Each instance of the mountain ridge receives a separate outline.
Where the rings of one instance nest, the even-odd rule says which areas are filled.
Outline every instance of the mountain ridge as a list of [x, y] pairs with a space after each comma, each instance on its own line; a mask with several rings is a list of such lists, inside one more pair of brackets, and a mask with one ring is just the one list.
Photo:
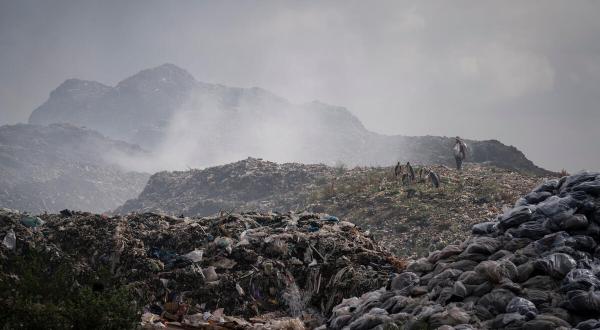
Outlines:
[[[190, 73], [172, 64], [165, 64], [144, 70], [123, 80], [112, 87], [84, 80], [69, 79], [52, 92], [48, 100], [33, 111], [29, 119], [30, 124], [69, 123], [94, 129], [111, 138], [139, 145], [158, 154], [167, 153], [170, 160], [157, 169], [182, 169], [186, 166], [205, 167], [232, 162], [249, 156], [265, 158], [281, 162], [326, 163], [331, 165], [340, 162], [350, 165], [391, 165], [397, 162], [415, 161], [426, 164], [453, 164], [452, 138], [424, 136], [383, 135], [366, 129], [362, 122], [346, 108], [315, 101], [302, 104], [293, 104], [285, 99], [259, 87], [244, 88], [199, 82]], [[493, 141], [468, 141], [473, 147], [468, 154], [471, 161], [488, 162], [497, 166], [542, 174], [550, 173], [530, 162], [519, 150]], [[171, 152], [173, 148], [181, 145], [189, 147]]]

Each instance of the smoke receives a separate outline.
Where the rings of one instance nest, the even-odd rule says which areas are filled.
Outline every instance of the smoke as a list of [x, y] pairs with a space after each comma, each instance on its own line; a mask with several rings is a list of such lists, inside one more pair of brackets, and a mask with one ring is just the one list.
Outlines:
[[111, 159], [125, 169], [144, 172], [155, 172], [165, 170], [186, 170], [192, 168], [202, 168], [236, 161], [250, 157], [256, 157], [278, 162], [306, 161], [312, 159], [317, 160], [314, 155], [316, 145], [310, 142], [310, 135], [316, 133], [314, 129], [320, 120], [302, 106], [291, 104], [260, 89], [248, 89], [222, 88], [218, 90], [201, 88], [196, 89], [168, 121], [166, 126], [158, 129], [160, 136], [158, 143], [151, 147], [149, 152], [135, 154], [113, 153], [109, 155]]

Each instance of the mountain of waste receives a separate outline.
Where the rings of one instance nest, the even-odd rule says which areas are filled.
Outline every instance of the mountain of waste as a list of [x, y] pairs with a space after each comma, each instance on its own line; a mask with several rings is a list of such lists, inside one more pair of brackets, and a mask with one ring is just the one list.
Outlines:
[[234, 163], [213, 167], [202, 170], [193, 169], [188, 171], [160, 172], [151, 176], [145, 188], [137, 198], [129, 200], [114, 212], [118, 213], [139, 212], [156, 212], [174, 215], [197, 216], [207, 216], [223, 211], [234, 212], [251, 211], [274, 211], [285, 212], [289, 210], [300, 210], [306, 208], [306, 199], [312, 188], [334, 176], [336, 169], [325, 165], [308, 165], [296, 163], [279, 164], [254, 158], [250, 158]]
[[[0, 248], [0, 285], [8, 287], [26, 276], [12, 269], [18, 265], [10, 258], [38, 251], [44, 255], [44, 271], [56, 269], [57, 265], [69, 264], [77, 282], [97, 278], [102, 271], [108, 271], [114, 281], [136, 293], [136, 298], [146, 312], [143, 318], [150, 327], [158, 319], [182, 322], [190, 326], [200, 326], [216, 322], [227, 328], [243, 329], [270, 313], [275, 313], [281, 317], [294, 317], [313, 327], [322, 323], [333, 307], [349, 296], [362, 294], [386, 285], [390, 274], [400, 271], [406, 264], [383, 250], [353, 224], [325, 214], [262, 214], [258, 213], [230, 214], [206, 218], [177, 218], [149, 213], [114, 217], [64, 210], [59, 214], [33, 216], [0, 209], [0, 232], [3, 236]], [[21, 293], [9, 290], [0, 300], [0, 307], [3, 312], [20, 306], [12, 306], [10, 301]]]
[[[253, 156], [281, 162], [323, 163], [332, 164], [340, 161], [349, 165], [393, 165], [397, 160], [428, 164], [443, 164], [450, 165], [454, 162], [451, 150], [454, 139], [434, 136], [416, 137], [381, 135], [367, 130], [357, 118], [344, 108], [316, 102], [300, 105], [296, 105], [261, 88], [238, 88], [199, 82], [186, 71], [171, 64], [166, 64], [153, 68], [144, 70], [118, 83], [114, 88], [97, 82], [69, 79], [49, 94], [50, 98], [30, 115], [29, 124], [69, 123], [94, 129], [109, 137], [139, 145], [155, 154], [137, 165], [144, 171], [172, 169], [199, 168], [227, 163]], [[493, 141], [469, 141], [469, 159], [474, 162], [488, 162], [496, 166], [541, 174], [548, 172], [536, 166], [517, 149]]]
[[459, 244], [447, 246], [409, 264], [406, 270], [395, 276], [387, 287], [345, 300], [334, 308], [331, 316], [321, 329], [545, 329], [600, 329], [600, 173], [582, 173], [545, 182], [516, 202], [515, 207], [498, 217], [497, 221], [484, 222], [473, 226], [471, 237]]
[[118, 165], [116, 159], [122, 155], [138, 155], [143, 153], [139, 148], [125, 143], [109, 139], [94, 131], [65, 124], [56, 124], [45, 126], [19, 124], [0, 127], [0, 206], [37, 213], [46, 212], [55, 212], [67, 208], [81, 209], [102, 212], [114, 209], [128, 199], [135, 197], [142, 189], [148, 178], [148, 174], [131, 172]]
[[[392, 252], [404, 256], [418, 256], [466, 237], [472, 225], [486, 217], [493, 217], [541, 182], [542, 177], [497, 168], [492, 166], [468, 163], [460, 173], [444, 166], [428, 166], [441, 177], [441, 187], [435, 188], [423, 175], [410, 185], [405, 185], [393, 173], [393, 168], [347, 168], [293, 163], [280, 164], [253, 158], [249, 158], [242, 161], [206, 169], [175, 172], [162, 172], [152, 175], [140, 196], [128, 201], [114, 212], [122, 214], [133, 212], [155, 212], [179, 216], [208, 216], [219, 212], [270, 211], [284, 212], [291, 211], [323, 212], [335, 215], [371, 231], [381, 245]], [[418, 172], [424, 167], [415, 165], [414, 169]]]

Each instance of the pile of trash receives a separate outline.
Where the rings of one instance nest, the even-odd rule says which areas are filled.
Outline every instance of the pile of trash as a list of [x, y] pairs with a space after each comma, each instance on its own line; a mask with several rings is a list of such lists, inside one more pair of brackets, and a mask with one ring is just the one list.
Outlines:
[[232, 163], [200, 170], [196, 169], [187, 171], [161, 172], [152, 175], [142, 193], [135, 199], [128, 200], [124, 205], [115, 210], [117, 214], [153, 212], [175, 215], [196, 216], [209, 216], [222, 211], [241, 213], [249, 211], [276, 212], [285, 212], [305, 209], [307, 197], [312, 187], [326, 181], [325, 177], [334, 177], [335, 169], [322, 164], [310, 165], [295, 163], [280, 164], [250, 157], [246, 159]]
[[386, 285], [392, 274], [400, 272], [407, 264], [384, 251], [353, 224], [326, 214], [294, 213], [281, 214], [267, 213], [224, 214], [205, 218], [179, 218], [150, 213], [114, 217], [64, 210], [59, 214], [32, 216], [0, 208], [0, 277], [22, 275], [3, 273], [8, 254], [24, 254], [35, 248], [51, 251], [54, 259], [68, 260], [75, 265], [73, 271], [83, 278], [92, 278], [101, 270], [109, 270], [112, 277], [133, 291], [145, 306], [142, 321], [144, 327], [184, 326], [191, 329], [213, 325], [218, 329], [266, 326], [276, 328], [272, 323], [313, 327], [323, 323], [332, 308], [346, 298], [365, 293]]
[[[368, 230], [383, 247], [400, 256], [419, 257], [448, 244], [465, 239], [472, 225], [477, 223], [479, 219], [492, 217], [543, 181], [542, 177], [484, 165], [468, 163], [461, 172], [442, 165], [426, 166], [440, 176], [441, 186], [435, 189], [426, 177], [417, 176], [415, 181], [407, 185], [402, 183], [400, 177], [394, 177], [394, 167], [357, 167], [350, 169], [341, 166], [310, 165], [294, 163], [279, 164], [255, 158], [249, 158], [238, 162], [204, 169], [175, 172], [161, 172], [153, 175], [139, 197], [128, 201], [114, 212], [119, 214], [153, 212], [168, 214], [175, 216], [209, 216], [222, 211], [239, 213], [249, 211], [272, 212], [302, 211], [335, 214]], [[420, 174], [422, 166], [413, 164], [416, 172]]]
[[[403, 184], [400, 177], [394, 177], [394, 168], [356, 168], [348, 170], [322, 188], [309, 206], [308, 211], [335, 214], [370, 231], [378, 242], [387, 250], [404, 257], [424, 257], [430, 252], [466, 238], [470, 231], [471, 226], [486, 218], [492, 218], [514, 203], [519, 198], [544, 181], [542, 177], [520, 173], [487, 165], [467, 163], [461, 172], [442, 165], [428, 166], [427, 169], [437, 173], [442, 180], [439, 188], [434, 188], [428, 178], [417, 175], [416, 180], [409, 184]], [[414, 165], [415, 172], [420, 173], [422, 166]]]
[[460, 244], [447, 246], [411, 263], [405, 271], [395, 276], [387, 287], [345, 300], [335, 307], [324, 329], [435, 329], [569, 329], [599, 329], [600, 323], [600, 174], [583, 172], [575, 175], [547, 181], [517, 201], [514, 208], [508, 210], [494, 221], [477, 224], [472, 229], [472, 236]]

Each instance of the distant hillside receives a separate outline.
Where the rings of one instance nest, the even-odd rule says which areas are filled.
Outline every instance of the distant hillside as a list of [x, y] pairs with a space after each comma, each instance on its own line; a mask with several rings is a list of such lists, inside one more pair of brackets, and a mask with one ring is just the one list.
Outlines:
[[[452, 164], [452, 138], [427, 136], [423, 137], [387, 136], [368, 131], [354, 115], [344, 108], [318, 102], [296, 105], [261, 88], [239, 88], [199, 82], [186, 71], [171, 64], [163, 65], [142, 71], [120, 82], [113, 87], [90, 81], [70, 79], [51, 92], [49, 99], [32, 113], [29, 119], [30, 124], [70, 123], [94, 129], [109, 137], [140, 145], [156, 155], [145, 161], [160, 170], [204, 167], [227, 163], [251, 156], [285, 162], [318, 163], [334, 164], [339, 161], [349, 165], [393, 165], [397, 160], [433, 164]], [[475, 162], [486, 162], [500, 167], [541, 174], [548, 172], [536, 166], [514, 147], [508, 147], [497, 141], [468, 141], [471, 147], [469, 158]]]
[[137, 195], [142, 189], [148, 178], [147, 174], [126, 171], [117, 165], [111, 157], [122, 155], [141, 154], [142, 150], [126, 143], [111, 140], [92, 130], [79, 128], [71, 125], [57, 125], [43, 126], [22, 125], [0, 126], [0, 207], [4, 207], [37, 213], [46, 211], [53, 212], [68, 208], [101, 212], [113, 209], [128, 199]]
[[441, 188], [433, 188], [425, 178], [406, 187], [393, 177], [393, 168], [359, 168], [349, 169], [321, 165], [281, 164], [250, 158], [234, 163], [206, 169], [180, 172], [163, 172], [153, 175], [138, 198], [127, 201], [116, 213], [142, 212], [158, 212], [172, 215], [207, 216], [218, 212], [271, 211], [300, 211], [323, 212], [339, 216], [343, 220], [350, 221], [371, 230], [383, 246], [402, 255], [422, 255], [432, 248], [464, 238], [474, 223], [502, 212], [502, 208], [513, 204], [519, 196], [530, 190], [543, 179], [539, 176], [523, 174], [487, 165], [470, 164], [461, 172], [440, 165], [431, 167], [441, 178]]

